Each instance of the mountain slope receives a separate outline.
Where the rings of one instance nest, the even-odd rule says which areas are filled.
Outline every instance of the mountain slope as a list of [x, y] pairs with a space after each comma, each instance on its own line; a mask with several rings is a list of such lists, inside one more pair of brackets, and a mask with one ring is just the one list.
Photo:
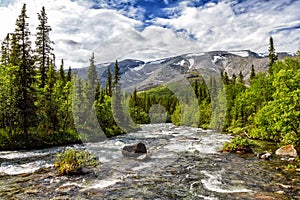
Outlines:
[[[256, 72], [268, 70], [268, 64], [269, 60], [267, 56], [246, 50], [240, 51], [216, 51], [201, 53], [186, 54], [148, 62], [137, 60], [132, 60], [128, 59], [120, 61], [119, 62], [121, 77], [122, 88], [129, 90], [132, 90], [136, 86], [137, 90], [145, 90], [169, 82], [184, 78], [186, 78], [191, 71], [196, 71], [205, 77], [208, 77], [212, 75], [216, 76], [220, 76], [220, 71], [226, 71], [230, 77], [234, 74], [238, 75], [242, 71], [246, 83], [248, 82], [252, 64], [254, 67]], [[105, 63], [97, 65], [97, 71], [100, 82], [102, 86], [105, 84], [106, 71], [108, 67], [113, 73], [114, 62], [110, 63]], [[87, 68], [74, 69], [78, 76], [86, 79], [87, 72]], [[279, 60], [287, 56], [293, 56], [286, 53], [278, 53]]]

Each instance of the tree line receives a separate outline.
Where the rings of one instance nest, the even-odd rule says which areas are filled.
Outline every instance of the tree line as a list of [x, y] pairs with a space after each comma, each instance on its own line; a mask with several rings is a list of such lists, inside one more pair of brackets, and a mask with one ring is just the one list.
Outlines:
[[[73, 143], [79, 143], [85, 140], [92, 140], [124, 133], [124, 131], [118, 127], [115, 119], [120, 119], [114, 117], [115, 108], [113, 111], [112, 107], [120, 109], [119, 98], [112, 98], [113, 94], [120, 90], [119, 81], [120, 77], [118, 63], [116, 62], [113, 78], [109, 73], [107, 79], [107, 86], [101, 88], [97, 76], [94, 55], [90, 57], [90, 64], [87, 81], [81, 79], [72, 73], [71, 66], [66, 73], [64, 67], [64, 62], [62, 59], [59, 69], [55, 66], [55, 57], [52, 46], [54, 43], [50, 38], [50, 33], [52, 29], [47, 22], [48, 18], [44, 6], [38, 14], [39, 25], [36, 27], [35, 42], [35, 48], [33, 49], [31, 43], [31, 33], [29, 29], [28, 18], [26, 11], [26, 4], [24, 4], [16, 21], [16, 27], [14, 32], [7, 34], [1, 45], [0, 88], [0, 149], [17, 149], [36, 148]], [[102, 133], [95, 133], [95, 119], [89, 116], [90, 111], [95, 111], [97, 117], [96, 121], [101, 125]], [[123, 113], [118, 112], [119, 116]]]

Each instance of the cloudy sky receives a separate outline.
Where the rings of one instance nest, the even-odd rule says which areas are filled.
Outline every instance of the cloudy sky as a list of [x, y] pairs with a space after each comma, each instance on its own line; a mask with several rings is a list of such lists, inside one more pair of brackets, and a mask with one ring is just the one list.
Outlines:
[[32, 35], [34, 35], [38, 23], [37, 14], [44, 5], [52, 28], [51, 37], [55, 43], [54, 47], [57, 60], [64, 59], [66, 66], [78, 67], [87, 66], [88, 59], [94, 51], [97, 63], [131, 58], [149, 60], [186, 53], [216, 50], [240, 50], [247, 49], [258, 52], [267, 52], [269, 36], [273, 36], [276, 50], [281, 51], [296, 52], [300, 47], [300, 0], [29, 0], [0, 0], [0, 39], [4, 38], [8, 32], [14, 32], [16, 18], [20, 13], [22, 5], [26, 3]]

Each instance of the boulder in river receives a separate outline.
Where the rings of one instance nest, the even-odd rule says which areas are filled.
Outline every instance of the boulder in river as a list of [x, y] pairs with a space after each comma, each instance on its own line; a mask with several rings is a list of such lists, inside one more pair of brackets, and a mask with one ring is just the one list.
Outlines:
[[130, 145], [127, 145], [123, 147], [122, 152], [123, 156], [128, 157], [138, 157], [142, 154], [146, 154], [147, 152], [147, 150], [145, 144], [141, 142], [138, 143]]
[[282, 148], [277, 149], [275, 153], [277, 156], [284, 157], [297, 157], [297, 152], [293, 145], [288, 145], [284, 146], [280, 147]]

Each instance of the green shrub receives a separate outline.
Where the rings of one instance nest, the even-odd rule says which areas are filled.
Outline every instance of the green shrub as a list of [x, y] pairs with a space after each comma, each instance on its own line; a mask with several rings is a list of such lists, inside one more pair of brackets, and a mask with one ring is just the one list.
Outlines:
[[251, 147], [253, 147], [258, 146], [246, 138], [240, 137], [242, 136], [237, 136], [229, 142], [226, 142], [223, 146], [223, 151], [229, 152], [233, 152], [242, 151], [242, 152], [247, 153], [251, 152]]
[[95, 167], [100, 164], [99, 160], [93, 155], [89, 152], [85, 150], [80, 150], [80, 151], [73, 148], [72, 149], [68, 149], [61, 153], [57, 154], [54, 166], [58, 169], [58, 175], [66, 175], [79, 174], [83, 173], [83, 168], [86, 167]]

